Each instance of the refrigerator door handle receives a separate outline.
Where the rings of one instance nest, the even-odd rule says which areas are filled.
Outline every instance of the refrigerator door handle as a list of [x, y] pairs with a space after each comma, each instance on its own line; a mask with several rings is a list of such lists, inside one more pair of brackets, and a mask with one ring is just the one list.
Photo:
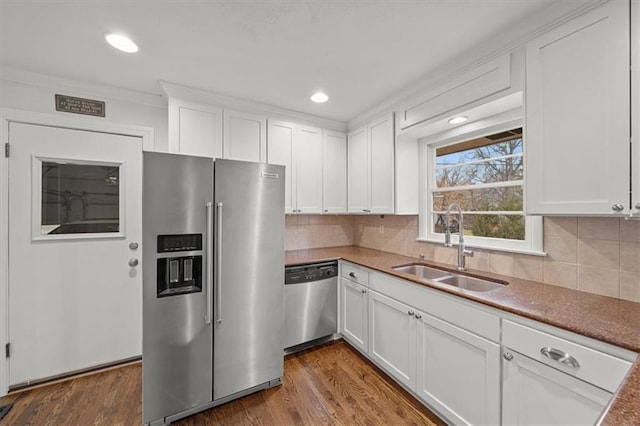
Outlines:
[[213, 228], [212, 205], [211, 201], [205, 204], [206, 208], [206, 242], [207, 246], [206, 267], [206, 306], [205, 325], [210, 325], [212, 321], [212, 292], [213, 270], [212, 260], [213, 244]]
[[217, 243], [216, 258], [217, 256], [216, 275], [216, 323], [221, 324], [222, 322], [222, 282], [222, 212], [223, 202], [216, 202], [217, 214], [217, 227], [216, 231]]

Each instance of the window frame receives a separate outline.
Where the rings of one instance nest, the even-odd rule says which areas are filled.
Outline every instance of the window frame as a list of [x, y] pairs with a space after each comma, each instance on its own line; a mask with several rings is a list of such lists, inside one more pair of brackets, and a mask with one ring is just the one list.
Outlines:
[[[444, 244], [444, 234], [433, 232], [434, 217], [433, 212], [433, 194], [436, 180], [435, 171], [436, 149], [443, 146], [450, 145], [502, 132], [523, 126], [523, 121], [521, 117], [515, 118], [506, 117], [501, 119], [482, 121], [459, 127], [452, 132], [427, 137], [419, 140], [420, 187], [419, 204], [419, 241]], [[523, 203], [525, 215], [525, 240], [502, 239], [489, 237], [465, 236], [465, 245], [472, 248], [545, 256], [546, 254], [543, 250], [543, 218], [539, 216], [532, 216], [526, 215], [526, 183], [523, 176]], [[523, 160], [526, 169], [526, 143], [523, 143]], [[452, 237], [452, 243], [457, 246], [458, 242], [456, 237]]]

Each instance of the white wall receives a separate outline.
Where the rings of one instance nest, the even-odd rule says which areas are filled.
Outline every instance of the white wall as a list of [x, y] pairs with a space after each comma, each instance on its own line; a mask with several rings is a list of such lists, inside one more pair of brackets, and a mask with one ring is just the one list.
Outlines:
[[71, 96], [89, 98], [105, 102], [105, 117], [89, 117], [96, 122], [105, 122], [111, 124], [122, 124], [154, 128], [154, 145], [156, 151], [167, 151], [168, 143], [168, 133], [167, 129], [168, 113], [166, 100], [159, 95], [152, 95], [127, 91], [122, 89], [84, 84], [72, 81], [4, 67], [0, 71], [0, 108], [8, 108], [41, 113], [54, 114], [67, 118], [79, 115], [62, 112], [56, 112], [55, 107], [55, 94], [61, 94]]

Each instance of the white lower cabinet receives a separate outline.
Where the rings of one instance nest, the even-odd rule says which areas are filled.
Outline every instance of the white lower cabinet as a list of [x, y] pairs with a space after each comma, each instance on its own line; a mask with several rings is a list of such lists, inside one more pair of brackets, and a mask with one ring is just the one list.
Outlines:
[[605, 350], [585, 345], [589, 342], [578, 342], [581, 336], [571, 335], [575, 341], [538, 329], [539, 325], [534, 328], [504, 319], [502, 341], [504, 347], [503, 362], [503, 425], [591, 425], [595, 423], [630, 368], [631, 361], [636, 355], [615, 347], [608, 346]]
[[418, 339], [420, 343], [418, 351], [417, 395], [455, 424], [486, 425], [496, 425], [500, 423], [500, 346], [497, 344], [429, 315], [423, 315], [418, 324]]
[[601, 414], [612, 394], [595, 386], [513, 351], [505, 349], [505, 355], [509, 360], [505, 359], [503, 365], [503, 425], [593, 425]]
[[364, 353], [368, 352], [368, 313], [367, 295], [368, 291], [366, 287], [343, 277], [341, 280], [341, 330], [343, 337], [353, 345]]
[[369, 292], [369, 357], [392, 376], [411, 390], [431, 407], [435, 409], [447, 419], [457, 424], [484, 425], [497, 425], [500, 421], [500, 345], [424, 313], [408, 305], [373, 291]]
[[416, 318], [420, 317], [421, 313], [416, 313], [414, 309], [404, 304], [385, 296], [372, 291], [369, 297], [369, 337], [370, 347], [369, 356], [379, 365], [395, 378], [410, 388], [414, 388], [416, 383], [417, 338], [416, 329]]
[[637, 354], [614, 346], [536, 322], [504, 313], [422, 286], [343, 261], [341, 293], [341, 329], [343, 337], [451, 425], [534, 425], [557, 426], [594, 424], [628, 372]]

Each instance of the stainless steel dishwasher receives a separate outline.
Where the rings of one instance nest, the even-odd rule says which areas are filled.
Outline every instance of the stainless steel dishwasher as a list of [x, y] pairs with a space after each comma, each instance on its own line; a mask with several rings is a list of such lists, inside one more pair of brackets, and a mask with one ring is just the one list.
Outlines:
[[285, 352], [294, 352], [299, 348], [301, 349], [324, 337], [329, 337], [337, 332], [337, 302], [338, 280], [338, 262], [329, 262], [287, 267], [285, 269]]

